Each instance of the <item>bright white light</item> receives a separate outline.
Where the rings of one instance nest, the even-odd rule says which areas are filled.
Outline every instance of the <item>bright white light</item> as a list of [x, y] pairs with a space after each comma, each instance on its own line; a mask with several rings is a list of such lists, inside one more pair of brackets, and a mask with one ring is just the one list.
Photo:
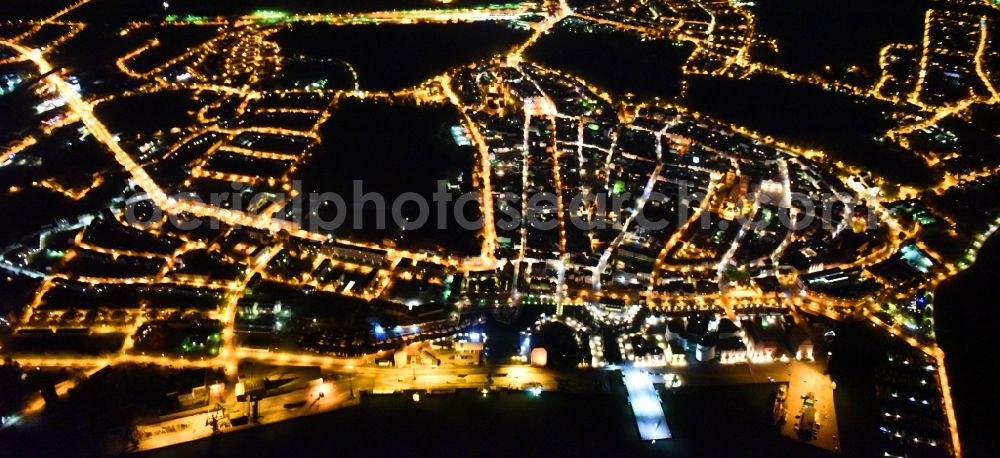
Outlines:
[[624, 371], [624, 382], [628, 391], [629, 399], [642, 440], [648, 440], [667, 439], [671, 437], [660, 402], [649, 374], [633, 369]]

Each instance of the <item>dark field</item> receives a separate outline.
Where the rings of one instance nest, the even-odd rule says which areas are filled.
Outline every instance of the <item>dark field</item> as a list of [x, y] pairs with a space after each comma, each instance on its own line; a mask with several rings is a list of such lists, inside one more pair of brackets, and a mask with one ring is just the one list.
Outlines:
[[156, 22], [160, 20], [167, 14], [163, 6], [163, 1], [159, 0], [94, 0], [64, 15], [62, 19], [66, 20], [100, 24], [122, 24], [134, 21], [145, 21]]
[[[352, 236], [378, 242], [390, 239], [401, 246], [435, 249], [441, 247], [471, 255], [478, 254], [479, 246], [475, 232], [459, 229], [453, 220], [449, 220], [448, 230], [437, 230], [437, 209], [431, 200], [440, 179], [454, 183], [461, 179], [464, 189], [468, 188], [476, 151], [473, 147], [457, 147], [448, 129], [459, 124], [459, 113], [451, 106], [417, 106], [404, 103], [390, 104], [385, 102], [344, 99], [321, 129], [323, 142], [320, 149], [304, 168], [301, 178], [304, 192], [335, 192], [344, 198], [347, 204], [344, 228], [353, 227], [349, 232]], [[404, 193], [415, 193], [425, 197], [429, 203], [429, 218], [423, 229], [403, 231], [394, 224], [389, 211], [393, 202]], [[377, 192], [385, 198], [386, 229], [378, 229], [374, 214], [374, 204], [365, 205], [365, 216], [360, 222], [353, 219], [354, 209], [351, 205], [355, 180], [360, 180], [365, 193]], [[320, 208], [319, 216], [331, 222], [336, 217], [336, 206]], [[402, 214], [408, 218], [416, 218], [417, 207], [407, 204], [402, 207]]]
[[833, 455], [822, 450], [782, 437], [772, 423], [770, 405], [770, 399], [777, 390], [777, 384], [746, 384], [742, 385], [707, 386], [689, 386], [670, 390], [660, 389], [666, 419], [674, 438], [666, 441], [662, 449], [684, 456], [773, 456], [820, 457]]
[[41, 280], [20, 276], [5, 276], [0, 278], [0, 289], [5, 293], [0, 296], [0, 313], [6, 315], [11, 313], [18, 312], [33, 299]]
[[[335, 63], [342, 61], [350, 63], [357, 71], [361, 90], [380, 90], [399, 89], [415, 85], [450, 68], [490, 57], [507, 50], [528, 36], [528, 32], [500, 23], [479, 23], [343, 26], [313, 25], [295, 25], [272, 36], [271, 39], [279, 44], [284, 56], [302, 56], [310, 61], [325, 60]], [[343, 70], [331, 68], [329, 78], [343, 82]], [[308, 78], [317, 79], [327, 76], [320, 72]]]
[[31, 74], [29, 78], [14, 90], [0, 98], [0, 144], [19, 140], [35, 126], [39, 124], [41, 120], [52, 116], [56, 113], [50, 112], [39, 116], [33, 107], [43, 101], [34, 94], [32, 84], [36, 81], [33, 74], [37, 68], [31, 65], [11, 65], [0, 66], [0, 71], [11, 72], [25, 71]]
[[121, 37], [117, 26], [103, 23], [90, 23], [79, 32], [54, 50], [47, 58], [55, 66], [62, 66], [78, 79], [85, 92], [96, 96], [121, 93], [122, 88], [134, 87], [138, 82], [130, 81], [116, 66], [116, 59], [146, 43], [153, 37], [154, 28], [142, 28]]
[[0, 3], [0, 18], [8, 20], [24, 20], [43, 19], [53, 14], [64, 7], [73, 3], [71, 0], [6, 0]]
[[832, 75], [846, 75], [848, 67], [855, 65], [861, 68], [855, 75], [868, 82], [874, 82], [878, 77], [878, 55], [882, 47], [893, 42], [918, 44], [922, 37], [924, 12], [929, 5], [929, 1], [921, 0], [759, 0], [751, 10], [756, 17], [759, 30], [770, 37], [777, 39], [780, 51], [777, 55], [761, 56], [791, 71], [806, 73], [824, 73], [826, 64], [831, 66]]
[[[79, 123], [55, 130], [50, 137], [41, 137], [37, 144], [19, 153], [16, 162], [0, 168], [0, 213], [11, 216], [0, 229], [0, 246], [4, 246], [37, 231], [46, 225], [55, 223], [59, 219], [73, 220], [83, 214], [97, 211], [111, 198], [125, 189], [125, 181], [113, 158], [91, 137], [81, 141], [78, 131]], [[90, 188], [98, 176], [104, 180], [100, 185], [87, 191], [78, 201], [67, 196], [32, 184], [50, 179], [62, 187], [80, 191]]]
[[70, 355], [96, 356], [114, 353], [120, 350], [126, 338], [126, 334], [112, 333], [89, 335], [85, 332], [75, 333], [28, 333], [22, 332], [12, 337], [6, 344], [4, 351], [9, 354], [55, 354], [63, 357]]
[[159, 40], [159, 45], [149, 49], [127, 61], [126, 65], [132, 70], [139, 73], [148, 72], [191, 49], [199, 46], [220, 34], [217, 26], [194, 26], [184, 25], [182, 26], [172, 26], [158, 27], [151, 33]]
[[31, 187], [32, 183], [52, 178], [65, 188], [85, 188], [92, 185], [96, 174], [101, 173], [106, 179], [118, 174], [118, 165], [111, 154], [105, 151], [103, 146], [90, 137], [81, 141], [78, 130], [82, 124], [74, 124], [55, 130], [51, 136], [40, 138], [36, 144], [19, 153], [13, 164], [0, 168], [0, 182], [8, 186]]
[[7, 219], [0, 232], [0, 246], [5, 246], [39, 230], [43, 226], [54, 223], [59, 219], [69, 219], [98, 210], [104, 206], [108, 199], [124, 189], [124, 179], [114, 179], [88, 194], [85, 198], [75, 201], [55, 192], [40, 188], [27, 188], [16, 193], [0, 193], [0, 213], [7, 215], [18, 215]]
[[123, 137], [130, 135], [148, 134], [160, 131], [167, 131], [173, 127], [185, 127], [197, 123], [194, 114], [201, 106], [189, 91], [165, 91], [154, 93], [115, 98], [96, 107], [95, 113], [112, 133], [121, 133]]
[[891, 125], [888, 108], [877, 101], [857, 99], [843, 94], [826, 91], [819, 87], [806, 84], [792, 83], [774, 76], [756, 76], [743, 80], [701, 77], [691, 78], [684, 104], [695, 111], [769, 135], [800, 146], [823, 150], [832, 159], [855, 165], [879, 175], [907, 184], [923, 185], [933, 182], [934, 174], [924, 162], [886, 142], [876, 141]]
[[71, 28], [67, 26], [51, 24], [42, 25], [36, 32], [24, 37], [20, 41], [21, 45], [31, 48], [48, 48], [49, 44], [57, 40], [71, 32]]
[[642, 41], [636, 34], [610, 30], [575, 20], [565, 20], [553, 31], [544, 36], [528, 50], [527, 57], [547, 67], [566, 71], [619, 95], [632, 94], [644, 97], [674, 98], [679, 94], [682, 77], [681, 68], [694, 49], [690, 44], [673, 42], [668, 40]]

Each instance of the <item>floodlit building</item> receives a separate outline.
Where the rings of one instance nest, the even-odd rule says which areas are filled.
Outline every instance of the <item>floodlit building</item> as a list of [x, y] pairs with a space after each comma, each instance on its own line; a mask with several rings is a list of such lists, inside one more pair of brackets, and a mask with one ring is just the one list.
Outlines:
[[530, 365], [537, 367], [545, 367], [547, 364], [547, 352], [545, 348], [538, 347], [531, 350], [530, 357]]
[[747, 351], [750, 356], [756, 358], [773, 358], [777, 355], [780, 343], [785, 333], [784, 328], [779, 319], [774, 317], [758, 317], [751, 320], [743, 320], [743, 327], [746, 331], [747, 345]]
[[797, 359], [813, 359], [814, 344], [807, 330], [800, 326], [796, 326], [791, 330], [790, 337], [790, 344], [791, 350]]
[[484, 349], [484, 342], [480, 341], [464, 341], [460, 340], [454, 342], [454, 350], [457, 354], [456, 359], [468, 360], [473, 364], [479, 364], [482, 353]]
[[746, 359], [747, 355], [747, 346], [738, 338], [720, 338], [719, 342], [716, 346], [716, 353], [719, 358], [725, 362], [728, 361], [741, 361]]
[[716, 357], [716, 345], [718, 344], [719, 338], [718, 334], [714, 333], [708, 333], [699, 340], [696, 349], [696, 359], [701, 362], [714, 360]]
[[407, 352], [404, 348], [404, 350], [397, 351], [394, 353], [393, 362], [395, 367], [400, 368], [408, 366], [409, 356]]

